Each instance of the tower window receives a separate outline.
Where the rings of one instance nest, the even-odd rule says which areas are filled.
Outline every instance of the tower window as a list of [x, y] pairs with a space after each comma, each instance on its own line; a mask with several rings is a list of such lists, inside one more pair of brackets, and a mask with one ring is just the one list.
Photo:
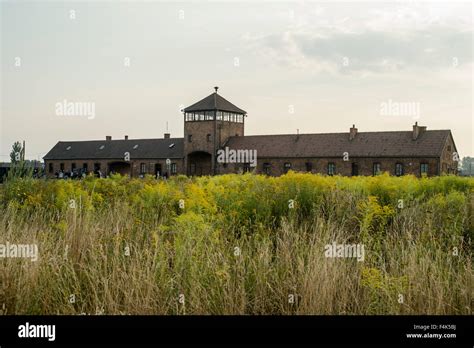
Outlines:
[[207, 142], [211, 142], [211, 134], [207, 134]]
[[192, 136], [190, 133], [188, 136], [188, 142], [192, 142]]

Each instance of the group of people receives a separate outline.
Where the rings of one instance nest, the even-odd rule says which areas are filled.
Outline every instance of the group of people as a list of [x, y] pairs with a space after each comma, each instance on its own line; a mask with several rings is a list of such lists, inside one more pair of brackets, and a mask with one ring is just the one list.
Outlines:
[[[89, 173], [88, 171], [83, 168], [79, 169], [75, 169], [71, 171], [72, 172], [60, 170], [55, 173], [55, 177], [58, 179], [78, 179], [85, 178]], [[103, 177], [102, 173], [98, 170], [93, 173], [98, 177]]]
[[[81, 179], [86, 177], [89, 173], [86, 169], [82, 168], [80, 169], [75, 169], [70, 172], [68, 171], [58, 170], [60, 171], [55, 172], [55, 177], [58, 179]], [[168, 172], [166, 172], [162, 175], [161, 176], [159, 170], [155, 175], [156, 180], [161, 178], [165, 180], [169, 178]], [[106, 178], [107, 176], [99, 170], [96, 170], [93, 172], [95, 177], [100, 178]], [[146, 174], [140, 174], [139, 176], [140, 178], [144, 178]], [[112, 171], [108, 174], [116, 174], [116, 171]]]

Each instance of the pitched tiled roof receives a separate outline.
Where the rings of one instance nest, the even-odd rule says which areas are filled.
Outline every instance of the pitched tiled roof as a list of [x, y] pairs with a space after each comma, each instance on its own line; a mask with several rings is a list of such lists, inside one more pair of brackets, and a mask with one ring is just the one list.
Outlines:
[[296, 135], [275, 135], [235, 136], [230, 138], [226, 145], [232, 149], [242, 149], [257, 150], [257, 157], [340, 157], [347, 151], [351, 157], [439, 157], [447, 138], [450, 134], [450, 130], [430, 130], [422, 132], [417, 140], [412, 140], [412, 131], [370, 132], [358, 132], [353, 140], [349, 140], [349, 133], [304, 134]]
[[217, 110], [236, 113], [241, 114], [246, 114], [246, 111], [239, 108], [218, 94], [217, 93], [213, 93], [208, 96], [194, 104], [184, 109], [185, 112], [212, 111]]
[[[257, 150], [258, 157], [279, 157], [283, 158], [306, 157], [341, 157], [344, 152], [348, 152], [350, 157], [439, 157], [447, 139], [451, 134], [449, 130], [427, 130], [420, 134], [417, 140], [412, 140], [412, 131], [370, 132], [358, 132], [353, 140], [349, 140], [349, 133], [338, 133], [274, 135], [236, 136], [230, 138], [225, 145], [232, 149], [242, 149]], [[60, 159], [122, 159], [125, 152], [129, 152], [132, 158], [139, 159], [170, 158], [184, 158], [184, 147], [183, 138], [173, 138], [171, 139], [157, 139], [81, 141], [58, 142], [48, 153], [44, 158], [45, 160]]]
[[147, 139], [109, 140], [79, 141], [60, 141], [48, 152], [44, 158], [45, 160], [60, 159], [123, 159], [125, 152], [129, 152], [132, 159], [175, 158], [183, 158], [183, 138], [168, 138], [166, 139]]

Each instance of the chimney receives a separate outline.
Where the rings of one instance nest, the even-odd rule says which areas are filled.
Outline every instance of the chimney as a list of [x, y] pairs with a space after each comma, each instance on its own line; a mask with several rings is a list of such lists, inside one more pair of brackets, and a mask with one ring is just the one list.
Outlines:
[[128, 135], [125, 135], [124, 138], [126, 140], [128, 140]]
[[421, 134], [425, 131], [427, 127], [425, 126], [418, 126], [418, 122], [415, 122], [415, 125], [413, 125], [413, 132], [412, 136], [413, 140], [417, 140]]
[[110, 136], [106, 136], [106, 141], [108, 141], [112, 140], [112, 137]]
[[164, 139], [169, 139], [170, 137], [170, 133], [164, 133]]
[[356, 127], [355, 129], [355, 124], [353, 124], [353, 125], [350, 129], [350, 140], [353, 140], [354, 139], [356, 135], [358, 130], [357, 129]]

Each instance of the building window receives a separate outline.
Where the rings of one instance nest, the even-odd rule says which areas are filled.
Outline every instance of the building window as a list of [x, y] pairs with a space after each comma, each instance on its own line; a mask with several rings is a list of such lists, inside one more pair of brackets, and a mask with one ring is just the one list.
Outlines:
[[140, 174], [145, 174], [146, 172], [146, 164], [144, 163], [140, 163]]
[[336, 171], [335, 164], [333, 163], [328, 163], [328, 175], [334, 175]]
[[87, 163], [83, 163], [83, 169], [86, 173], [88, 170], [88, 164]]
[[207, 142], [211, 142], [211, 134], [207, 134]]
[[192, 142], [192, 136], [190, 133], [188, 136], [188, 142]]
[[451, 146], [449, 144], [447, 148], [448, 152], [452, 151], [451, 150]]
[[269, 163], [264, 163], [263, 166], [263, 173], [267, 175], [270, 175], [271, 173], [271, 164]]
[[307, 172], [312, 172], [312, 164], [311, 162], [307, 162], [305, 163], [306, 169]]
[[420, 175], [424, 175], [422, 174], [428, 175], [428, 164], [426, 163], [421, 163], [420, 166]]
[[60, 163], [60, 171], [64, 171], [64, 163]]
[[76, 168], [76, 163], [72, 163], [71, 166], [71, 171], [74, 171]]
[[54, 169], [53, 167], [53, 163], [49, 163], [49, 173], [53, 173]]
[[94, 163], [94, 172], [96, 173], [100, 171], [101, 169], [101, 164], [99, 163]]
[[284, 164], [284, 173], [287, 173], [291, 168], [291, 163], [287, 162], [285, 163]]
[[381, 164], [379, 163], [373, 163], [373, 175], [375, 176], [381, 174]]
[[172, 174], [176, 174], [177, 172], [177, 168], [176, 163], [171, 163], [171, 172]]
[[205, 120], [214, 120], [214, 111], [206, 111], [205, 114]]
[[395, 168], [395, 175], [398, 176], [402, 176], [404, 174], [403, 169], [403, 164], [401, 163], [396, 163]]
[[358, 176], [359, 171], [358, 164], [354, 162], [354, 163], [351, 164], [351, 175], [354, 176]]
[[250, 163], [244, 163], [243, 166], [243, 172], [246, 173], [251, 171]]

